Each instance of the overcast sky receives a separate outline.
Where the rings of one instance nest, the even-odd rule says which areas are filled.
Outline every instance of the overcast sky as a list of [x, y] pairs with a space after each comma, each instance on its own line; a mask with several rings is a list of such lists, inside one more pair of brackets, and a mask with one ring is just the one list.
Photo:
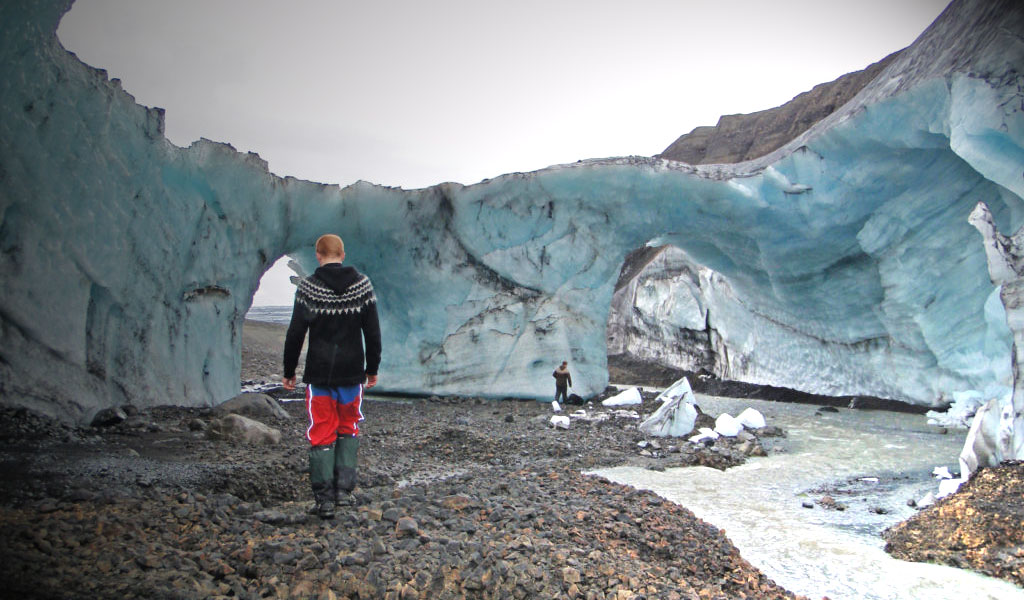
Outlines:
[[509, 172], [528, 171], [587, 158], [656, 154], [696, 126], [715, 124], [720, 115], [752, 112], [777, 106], [816, 85], [860, 69], [911, 43], [941, 12], [948, 0], [676, 0], [441, 0], [348, 1], [340, 0], [77, 0], [57, 30], [62, 43], [88, 64], [107, 69], [141, 104], [166, 108], [166, 137], [184, 147], [202, 136], [260, 154], [275, 174], [344, 185], [360, 180], [415, 189], [450, 180], [468, 184]]

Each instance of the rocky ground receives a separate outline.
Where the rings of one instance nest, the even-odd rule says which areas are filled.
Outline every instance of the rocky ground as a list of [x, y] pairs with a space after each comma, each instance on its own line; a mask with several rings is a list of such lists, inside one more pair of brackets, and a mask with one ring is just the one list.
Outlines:
[[[101, 426], [72, 427], [24, 410], [0, 409], [0, 558], [4, 597], [35, 598], [679, 598], [793, 598], [746, 562], [722, 532], [656, 496], [581, 473], [586, 469], [628, 463], [655, 469], [696, 464], [725, 468], [770, 448], [777, 430], [706, 446], [646, 439], [636, 430], [637, 415], [604, 411], [604, 420], [574, 419], [569, 430], [550, 427], [551, 405], [539, 402], [438, 398], [367, 400], [360, 447], [360, 476], [354, 504], [340, 509], [334, 521], [323, 521], [306, 513], [313, 499], [308, 484], [303, 403], [281, 401], [282, 414], [257, 417], [282, 433], [278, 444], [243, 443], [219, 435], [222, 413], [211, 409], [170, 407], [127, 410]], [[243, 376], [270, 379], [278, 370], [279, 327], [247, 327]], [[636, 412], [653, 413], [652, 394]], [[602, 412], [599, 406], [571, 408], [586, 408], [592, 417]]]
[[730, 465], [744, 460], [734, 443], [695, 447], [639, 447], [634, 418], [613, 417], [601, 422], [576, 421], [568, 431], [549, 427], [550, 405], [528, 402], [433, 398], [415, 401], [368, 401], [360, 451], [360, 486], [353, 506], [343, 508], [332, 522], [307, 515], [311, 499], [306, 474], [303, 406], [300, 402], [283, 403], [288, 417], [260, 419], [284, 433], [278, 445], [256, 445], [209, 438], [218, 415], [209, 409], [160, 408], [133, 412], [117, 425], [73, 429], [24, 411], [6, 411], [0, 433], [3, 487], [0, 493], [0, 562], [4, 571], [5, 596], [27, 598], [226, 598], [780, 598], [793, 597], [744, 561], [723, 533], [657, 496], [580, 474], [585, 468], [633, 462], [659, 468], [684, 464]]
[[[4, 597], [33, 598], [615, 598], [794, 598], [746, 562], [722, 532], [659, 497], [581, 473], [602, 466], [633, 464], [655, 469], [697, 464], [723, 469], [773, 448], [782, 432], [770, 428], [710, 445], [644, 438], [636, 429], [637, 415], [584, 406], [592, 420], [574, 419], [568, 431], [550, 427], [551, 405], [532, 401], [488, 401], [470, 398], [374, 399], [366, 402], [360, 452], [360, 478], [353, 505], [341, 508], [332, 522], [308, 515], [312, 497], [308, 486], [304, 406], [275, 390], [277, 413], [256, 416], [281, 432], [278, 444], [245, 443], [221, 435], [223, 413], [212, 409], [164, 407], [127, 410], [101, 426], [71, 427], [23, 410], [0, 409], [0, 559]], [[250, 378], [272, 379], [278, 368], [280, 328], [247, 327], [243, 373]], [[925, 511], [920, 514], [933, 528], [956, 517]], [[647, 415], [657, 408], [650, 393], [636, 412]], [[1000, 536], [1013, 528], [993, 528]]]
[[908, 520], [885, 531], [886, 551], [903, 560], [937, 563], [974, 570], [1024, 586], [1024, 462], [1015, 461], [979, 471], [955, 494], [941, 500]]

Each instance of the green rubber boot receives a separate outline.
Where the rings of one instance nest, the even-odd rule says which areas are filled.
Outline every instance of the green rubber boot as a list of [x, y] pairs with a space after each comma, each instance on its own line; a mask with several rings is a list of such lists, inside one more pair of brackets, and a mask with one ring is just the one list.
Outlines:
[[334, 463], [334, 490], [336, 503], [347, 505], [353, 502], [351, 494], [356, 485], [357, 477], [357, 458], [359, 443], [359, 438], [355, 436], [339, 436], [335, 444]]
[[315, 503], [315, 514], [324, 519], [330, 519], [334, 517], [335, 502], [334, 491], [334, 478], [335, 448], [332, 444], [327, 446], [313, 446], [309, 452], [310, 477]]

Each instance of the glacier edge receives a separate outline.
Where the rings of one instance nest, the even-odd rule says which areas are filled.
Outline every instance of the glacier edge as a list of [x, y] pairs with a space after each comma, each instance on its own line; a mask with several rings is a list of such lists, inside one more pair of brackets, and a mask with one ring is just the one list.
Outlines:
[[672, 243], [709, 285], [708, 295], [678, 307], [652, 287], [648, 300], [663, 299], [671, 318], [713, 329], [720, 376], [834, 395], [874, 395], [937, 408], [955, 391], [1010, 387], [1010, 329], [985, 317], [985, 304], [993, 290], [977, 233], [965, 220], [978, 201], [989, 206], [998, 229], [1016, 231], [1024, 222], [1024, 185], [1019, 178], [1024, 122], [1015, 104], [1024, 54], [1020, 40], [1024, 10], [1012, 2], [958, 2], [853, 100], [791, 143], [764, 157], [736, 165], [690, 165], [643, 157], [599, 159], [500, 177], [469, 186], [448, 183], [416, 191], [358, 183], [344, 188], [273, 175], [260, 158], [205, 139], [180, 149], [163, 138], [163, 111], [141, 107], [104, 72], [82, 64], [56, 41], [56, 24], [72, 2], [53, 7], [21, 0], [0, 7], [2, 78], [0, 95], [0, 269], [5, 283], [0, 293], [0, 388], [4, 401], [80, 421], [105, 405], [215, 404], [237, 393], [241, 324], [262, 273], [280, 256], [290, 254], [309, 270], [312, 240], [329, 230], [346, 239], [350, 263], [369, 274], [379, 294], [385, 344], [381, 386], [396, 392], [532, 397], [549, 396], [552, 365], [569, 359], [580, 395], [596, 393], [606, 385], [605, 330], [619, 268], [628, 251], [648, 243]]

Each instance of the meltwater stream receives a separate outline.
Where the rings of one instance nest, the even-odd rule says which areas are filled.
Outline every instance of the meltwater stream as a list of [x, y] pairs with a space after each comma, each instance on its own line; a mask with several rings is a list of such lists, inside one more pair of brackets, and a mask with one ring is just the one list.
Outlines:
[[[723, 472], [699, 466], [659, 472], [630, 467], [604, 469], [593, 472], [608, 479], [654, 492], [693, 511], [699, 517], [725, 531], [743, 557], [788, 590], [816, 599], [827, 596], [832, 600], [875, 599], [909, 600], [913, 599], [998, 600], [1024, 599], [1024, 590], [1009, 583], [957, 568], [895, 560], [885, 553], [880, 531], [914, 514], [907, 501], [938, 490], [931, 472], [935, 466], [947, 466], [955, 472], [965, 432], [953, 431], [944, 435], [919, 415], [845, 409], [819, 413], [817, 406], [719, 398], [697, 395], [697, 401], [703, 411], [716, 416], [724, 411], [734, 415], [750, 405], [763, 413], [769, 424], [781, 427], [788, 433], [765, 458], [751, 458], [746, 464]], [[828, 510], [815, 503], [827, 494], [848, 507], [844, 511]], [[814, 508], [802, 508], [804, 502], [815, 502]]]

